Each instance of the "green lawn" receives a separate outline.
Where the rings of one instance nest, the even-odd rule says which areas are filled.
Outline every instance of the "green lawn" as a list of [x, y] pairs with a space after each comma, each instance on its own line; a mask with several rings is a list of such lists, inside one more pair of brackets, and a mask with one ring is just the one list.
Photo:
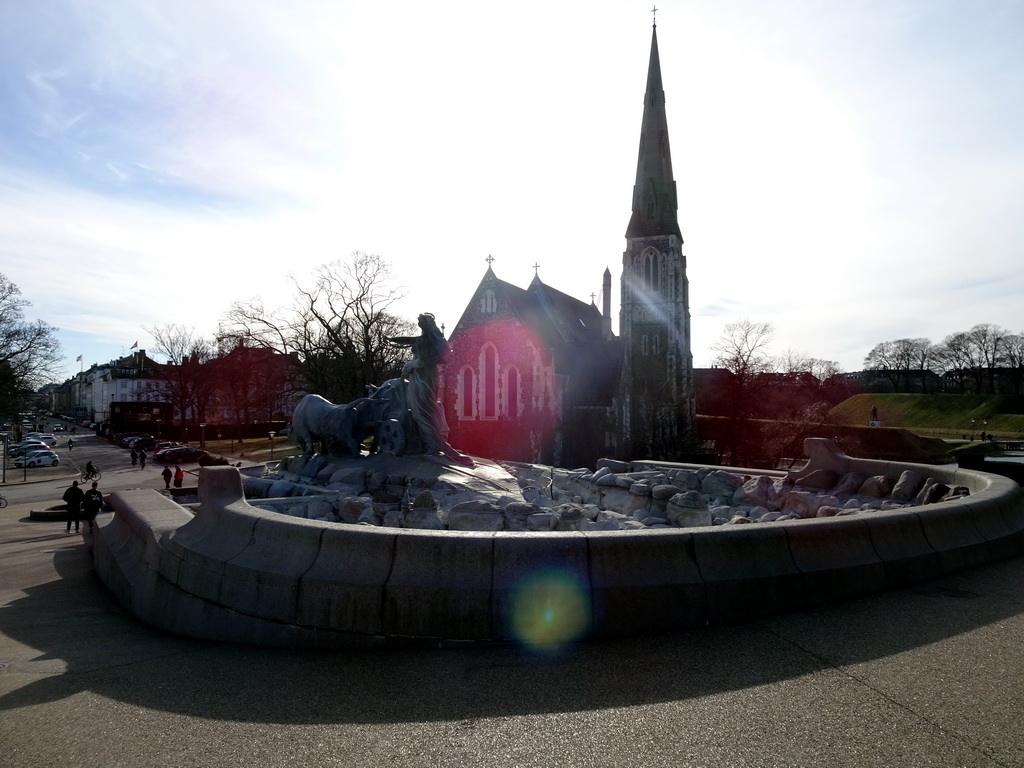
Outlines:
[[829, 417], [833, 424], [866, 425], [871, 417], [872, 407], [876, 407], [881, 426], [904, 428], [923, 435], [954, 439], [971, 438], [979, 439], [982, 430], [999, 438], [1021, 439], [1024, 435], [1024, 396], [985, 396], [936, 394], [932, 395], [910, 394], [863, 394], [849, 398], [831, 411]]

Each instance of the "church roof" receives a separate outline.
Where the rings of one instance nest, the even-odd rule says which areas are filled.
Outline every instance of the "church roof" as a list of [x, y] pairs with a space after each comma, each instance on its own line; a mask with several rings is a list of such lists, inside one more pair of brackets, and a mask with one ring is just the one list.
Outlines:
[[526, 292], [533, 307], [544, 315], [563, 342], [591, 341], [600, 339], [602, 331], [602, 317], [597, 307], [592, 304], [587, 304], [571, 296], [544, 284], [536, 275]]
[[[601, 313], [593, 303], [588, 304], [545, 284], [536, 276], [526, 290], [498, 278], [489, 266], [484, 277], [450, 337], [454, 345], [462, 333], [472, 327], [513, 319], [525, 326], [548, 349], [558, 373], [604, 379], [605, 373], [612, 369], [617, 373], [620, 350], [617, 339], [604, 339]], [[597, 370], [603, 371], [598, 377]]]
[[636, 177], [633, 190], [632, 213], [625, 236], [629, 238], [668, 235], [673, 234], [682, 239], [677, 216], [678, 204], [675, 180], [673, 175], [659, 53], [655, 26], [653, 31], [642, 122]]
[[[549, 344], [600, 340], [602, 333], [602, 316], [594, 304], [588, 304], [545, 284], [536, 276], [526, 290], [498, 278], [489, 265], [487, 271], [453, 332], [452, 338], [467, 327], [492, 322], [509, 310], [515, 318], [543, 336]], [[494, 305], [490, 312], [482, 311], [487, 293], [494, 295]]]

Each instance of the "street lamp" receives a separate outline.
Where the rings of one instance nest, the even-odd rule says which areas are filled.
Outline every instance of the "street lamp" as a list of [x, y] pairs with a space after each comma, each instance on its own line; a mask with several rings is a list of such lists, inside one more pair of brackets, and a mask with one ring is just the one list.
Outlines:
[[201, 422], [200, 427], [201, 431], [200, 438], [200, 449], [205, 449], [205, 430], [206, 424]]
[[270, 446], [271, 452], [271, 461], [275, 460], [274, 459], [274, 438], [277, 432], [273, 431], [269, 431]]

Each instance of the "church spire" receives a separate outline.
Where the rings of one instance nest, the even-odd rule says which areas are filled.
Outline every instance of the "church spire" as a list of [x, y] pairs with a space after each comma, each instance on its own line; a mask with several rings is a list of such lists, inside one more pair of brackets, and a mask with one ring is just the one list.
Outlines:
[[678, 208], [675, 181], [673, 176], [663, 87], [655, 24], [653, 29], [636, 176], [633, 192], [632, 214], [625, 236], [629, 238], [668, 235], [673, 234], [682, 239], [677, 217]]

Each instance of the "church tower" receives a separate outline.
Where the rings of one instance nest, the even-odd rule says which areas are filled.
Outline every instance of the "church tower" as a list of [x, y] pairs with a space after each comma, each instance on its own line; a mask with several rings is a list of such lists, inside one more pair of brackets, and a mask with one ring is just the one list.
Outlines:
[[677, 217], [678, 201], [672, 167], [664, 95], [655, 23], [653, 30], [636, 174], [632, 198], [632, 213], [625, 235], [627, 240], [621, 282], [620, 335], [623, 347], [622, 383], [617, 405], [625, 449], [635, 455], [670, 455], [680, 453], [691, 434], [694, 421], [693, 378], [688, 286], [682, 236]]

